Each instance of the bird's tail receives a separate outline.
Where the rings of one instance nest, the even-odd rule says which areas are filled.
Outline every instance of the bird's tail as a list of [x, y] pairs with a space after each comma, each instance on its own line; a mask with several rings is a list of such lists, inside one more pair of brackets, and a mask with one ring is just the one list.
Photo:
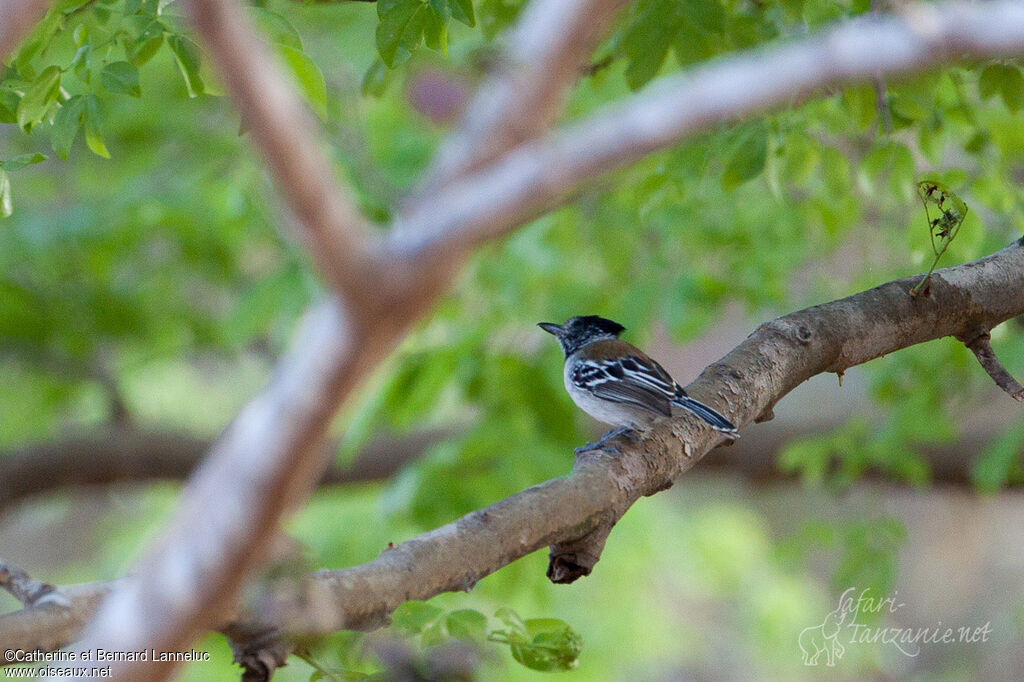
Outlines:
[[672, 401], [673, 404], [689, 411], [701, 418], [713, 428], [733, 438], [739, 438], [738, 432], [736, 428], [729, 420], [712, 408], [691, 397], [684, 395], [676, 396]]

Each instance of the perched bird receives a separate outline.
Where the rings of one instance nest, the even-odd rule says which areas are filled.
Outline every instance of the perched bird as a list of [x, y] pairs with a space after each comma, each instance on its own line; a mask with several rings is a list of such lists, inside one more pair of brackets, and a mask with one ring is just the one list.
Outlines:
[[672, 406], [685, 409], [701, 418], [713, 428], [732, 438], [739, 438], [735, 425], [714, 409], [688, 396], [663, 367], [636, 347], [618, 338], [625, 328], [616, 322], [597, 316], [576, 316], [561, 324], [542, 322], [537, 325], [556, 337], [565, 353], [564, 380], [567, 391], [577, 406], [599, 421], [623, 429], [648, 429], [654, 422], [672, 416]]

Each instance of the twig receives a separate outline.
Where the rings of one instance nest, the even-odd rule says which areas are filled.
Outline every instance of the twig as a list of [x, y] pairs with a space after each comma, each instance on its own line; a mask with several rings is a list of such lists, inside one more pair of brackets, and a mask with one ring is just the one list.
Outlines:
[[886, 94], [886, 86], [885, 81], [880, 75], [872, 79], [875, 92], [876, 100], [876, 107], [885, 132], [890, 135], [893, 131], [893, 126], [892, 117]]
[[976, 336], [971, 340], [965, 341], [965, 345], [973, 352], [981, 365], [997, 385], [1001, 389], [1011, 396], [1015, 400], [1024, 402], [1024, 386], [1014, 379], [998, 359], [993, 350], [990, 343], [990, 334], [986, 332]]

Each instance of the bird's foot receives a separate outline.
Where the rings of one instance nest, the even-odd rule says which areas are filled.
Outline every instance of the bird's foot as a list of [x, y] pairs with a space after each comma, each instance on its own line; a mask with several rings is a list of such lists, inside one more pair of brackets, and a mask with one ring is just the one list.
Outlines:
[[638, 442], [642, 439], [632, 428], [623, 426], [606, 432], [598, 441], [593, 443], [589, 442], [585, 445], [575, 449], [575, 453], [579, 454], [590, 451], [597, 450], [603, 450], [613, 452], [616, 454], [622, 454], [620, 450], [613, 446], [609, 446], [608, 442], [619, 436], [624, 436]]

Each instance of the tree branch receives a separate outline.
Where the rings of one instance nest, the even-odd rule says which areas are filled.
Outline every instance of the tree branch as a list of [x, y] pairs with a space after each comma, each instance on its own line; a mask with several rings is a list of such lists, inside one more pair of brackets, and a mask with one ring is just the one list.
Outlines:
[[4, 57], [12, 52], [23, 37], [27, 35], [38, 21], [43, 17], [52, 3], [48, 0], [0, 0], [0, 53], [0, 57]]
[[[249, 569], [258, 563], [284, 511], [310, 489], [319, 471], [322, 433], [342, 399], [446, 286], [461, 257], [482, 240], [497, 237], [562, 201], [586, 179], [635, 160], [699, 130], [806, 95], [823, 85], [915, 70], [957, 58], [1016, 54], [1024, 49], [1024, 6], [1005, 0], [983, 4], [913, 5], [899, 18], [854, 20], [826, 35], [721, 61], [664, 82], [616, 109], [514, 151], [488, 169], [466, 178], [406, 217], [378, 254], [365, 226], [330, 179], [330, 166], [319, 155], [308, 114], [256, 39], [243, 13], [229, 0], [192, 1], [188, 6], [290, 205], [306, 226], [318, 264], [349, 302], [327, 301], [314, 309], [268, 387], [240, 413], [191, 482], [162, 541], [150, 551], [98, 615], [84, 646], [121, 650], [185, 648], [194, 635], [227, 614]], [[331, 628], [375, 624], [402, 600], [461, 588], [543, 543], [575, 542], [573, 552], [552, 551], [566, 578], [588, 571], [599, 552], [579, 550], [583, 536], [599, 537], [638, 496], [659, 491], [715, 443], [717, 436], [675, 423], [624, 458], [593, 452], [579, 456], [573, 477], [539, 486], [390, 551], [319, 594], [340, 597], [325, 621]], [[725, 365], [717, 385], [739, 424], [765, 410], [749, 411], [779, 386], [753, 385]], [[753, 379], [795, 378], [794, 359], [783, 354], [750, 359]], [[862, 357], [876, 339], [854, 337], [828, 371], [841, 371], [846, 360]], [[907, 345], [948, 333], [940, 320], [919, 320], [920, 339], [899, 337]], [[137, 667], [119, 664], [114, 675], [159, 680], [170, 670]], [[767, 326], [775, 335], [811, 345], [818, 343], [785, 326], [789, 316]], [[865, 325], [890, 321], [886, 309]], [[517, 526], [524, 518], [536, 521], [531, 527]], [[692, 392], [702, 398], [701, 379]], [[764, 352], [782, 352], [766, 342]], [[396, 567], [404, 572], [381, 578]]]
[[969, 339], [964, 343], [975, 355], [981, 365], [1000, 389], [1004, 391], [1017, 401], [1024, 401], [1024, 386], [1015, 380], [997, 358], [990, 344], [990, 336], [988, 331], [977, 335], [973, 339]]
[[372, 280], [375, 268], [371, 256], [372, 235], [371, 226], [357, 211], [347, 189], [335, 181], [333, 171], [322, 151], [326, 146], [318, 134], [319, 128], [310, 111], [283, 73], [268, 47], [257, 35], [239, 3], [229, 0], [191, 0], [183, 4], [211, 56], [247, 126], [255, 146], [265, 159], [287, 204], [305, 229], [312, 255], [326, 278], [359, 314], [377, 305], [366, 283]]
[[522, 12], [515, 27], [507, 38], [496, 72], [481, 86], [468, 108], [460, 125], [442, 144], [426, 174], [418, 201], [432, 202], [441, 187], [487, 164], [522, 142], [532, 139], [549, 128], [562, 109], [565, 98], [619, 8], [626, 4], [625, 0], [546, 0], [532, 2]]
[[561, 204], [588, 179], [632, 163], [645, 156], [714, 126], [808, 97], [822, 87], [918, 71], [957, 59], [1003, 56], [1024, 53], [1024, 4], [1011, 0], [996, 0], [984, 3], [955, 2], [905, 5], [899, 15], [867, 15], [842, 22], [837, 28], [787, 43], [752, 49], [656, 81], [638, 93], [586, 119], [521, 146], [487, 168], [454, 183], [430, 201], [416, 204], [388, 234], [388, 248], [398, 257], [461, 253]]
[[[186, 434], [173, 432], [148, 432], [130, 428], [114, 428], [93, 433], [71, 435], [53, 442], [31, 444], [0, 455], [0, 511], [24, 498], [68, 486], [90, 486], [186, 479], [213, 444]], [[459, 429], [429, 429], [403, 436], [375, 438], [348, 466], [340, 467], [332, 463], [320, 479], [321, 486], [387, 479], [404, 465], [420, 456], [428, 447], [453, 435]], [[330, 441], [319, 456], [329, 462], [337, 449], [337, 442]]]
[[[163, 480], [180, 481], [188, 477], [213, 444], [185, 434], [169, 432], [146, 432], [129, 429], [113, 429], [94, 433], [74, 435], [52, 442], [31, 444], [0, 455], [0, 512], [24, 499], [68, 487], [150, 483]], [[400, 436], [375, 438], [348, 466], [340, 467], [332, 463], [320, 479], [318, 485], [340, 485], [383, 480], [391, 477], [402, 467], [418, 458], [432, 445], [455, 436], [461, 428], [423, 430]], [[717, 473], [736, 475], [755, 482], [792, 480], [795, 476], [782, 471], [777, 466], [776, 455], [791, 440], [821, 433], [840, 426], [836, 423], [805, 429], [745, 437], [705, 465]], [[980, 430], [966, 433], [955, 447], [938, 446], [925, 449], [921, 454], [931, 472], [931, 483], [971, 488], [970, 466], [972, 462], [963, 458], [962, 451], [981, 452], [996, 436], [995, 432]], [[884, 472], [867, 470], [865, 477], [888, 480]], [[326, 446], [325, 457], [336, 451], [336, 443]]]
[[[640, 443], [621, 437], [610, 441], [603, 449], [578, 451], [572, 475], [537, 485], [435, 530], [387, 549], [375, 560], [353, 568], [318, 572], [285, 590], [273, 591], [243, 612], [236, 613], [219, 626], [226, 631], [243, 624], [252, 631], [269, 628], [295, 636], [318, 635], [342, 629], [371, 629], [385, 624], [389, 613], [405, 600], [429, 598], [445, 591], [470, 590], [479, 579], [538, 549], [551, 544], [551, 579], [566, 583], [591, 571], [614, 524], [638, 498], [663, 490], [724, 439], [695, 418], [685, 417], [661, 424]], [[690, 394], [714, 406], [739, 425], [749, 424], [800, 383], [821, 372], [839, 372], [903, 348], [948, 336], [961, 336], [976, 328], [990, 328], [1024, 313], [1024, 245], [1023, 240], [978, 261], [935, 271], [930, 298], [908, 296], [907, 290], [920, 276], [907, 277], [849, 297], [795, 312], [762, 325], [725, 357], [709, 366], [686, 390]], [[32, 633], [19, 628], [33, 608], [0, 617], [0, 641], [8, 648], [30, 649], [50, 641], [59, 623], [32, 615], [39, 629]], [[67, 590], [76, 606], [88, 591], [108, 588], [100, 584]], [[61, 633], [74, 637], [69, 627]]]

